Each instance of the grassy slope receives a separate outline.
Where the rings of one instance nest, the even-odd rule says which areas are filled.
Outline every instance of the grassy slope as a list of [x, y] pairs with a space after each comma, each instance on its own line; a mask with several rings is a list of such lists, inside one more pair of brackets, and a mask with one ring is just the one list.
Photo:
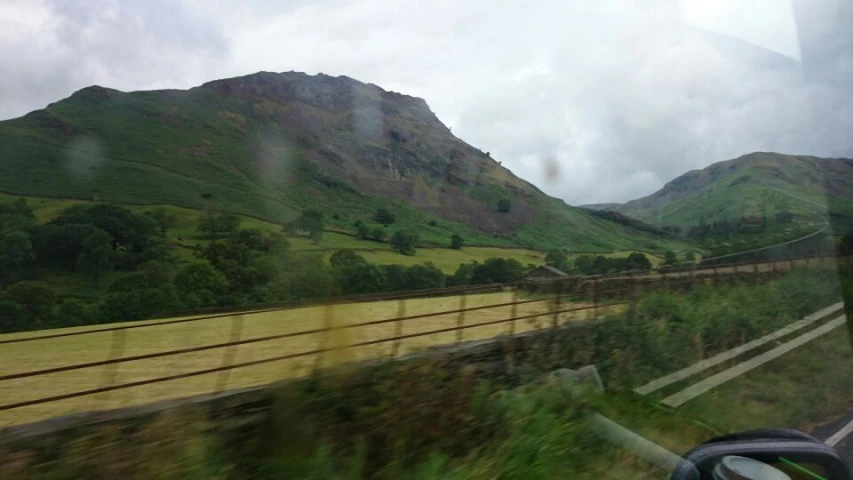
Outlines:
[[[843, 214], [853, 214], [853, 171], [842, 160], [795, 156], [771, 153], [755, 153], [729, 161], [717, 163], [698, 172], [693, 172], [671, 182], [684, 181], [684, 193], [673, 195], [669, 200], [655, 199], [653, 195], [618, 206], [619, 211], [655, 225], [695, 225], [702, 219], [708, 222], [739, 219], [744, 211], [751, 204], [760, 204], [769, 218], [774, 216], [781, 206], [786, 204], [795, 215], [802, 216], [798, 223], [815, 225], [823, 222], [814, 214], [828, 209]], [[773, 190], [767, 184], [822, 206], [823, 208]]]
[[[390, 205], [401, 226], [419, 229], [424, 242], [446, 244], [453, 233], [461, 234], [469, 244], [497, 246], [526, 246], [542, 250], [557, 246], [576, 251], [609, 250], [657, 250], [677, 248], [677, 244], [606, 221], [602, 221], [537, 192], [527, 200], [534, 211], [531, 220], [515, 225], [512, 235], [489, 234], [462, 223], [444, 220], [410, 202], [363, 194], [358, 187], [335, 179], [335, 175], [305, 158], [323, 145], [317, 135], [287, 130], [270, 114], [265, 100], [253, 101], [218, 94], [210, 89], [126, 93], [90, 87], [25, 117], [0, 123], [0, 190], [16, 194], [73, 199], [100, 200], [132, 204], [168, 204], [194, 209], [206, 206], [201, 193], [213, 195], [213, 207], [277, 223], [295, 217], [301, 209], [313, 207], [339, 216], [331, 224], [349, 229], [355, 220], [369, 221], [377, 207]], [[499, 185], [511, 185], [531, 191], [536, 190], [493, 162], [494, 168], [483, 170], [487, 183], [464, 186], [467, 195], [489, 205], [500, 196], [512, 196]], [[311, 117], [332, 128], [347, 120], [340, 115], [315, 108]], [[275, 105], [278, 113], [305, 107], [303, 104]], [[344, 135], [319, 129], [323, 135]], [[433, 219], [439, 223], [434, 228], [427, 225]]]

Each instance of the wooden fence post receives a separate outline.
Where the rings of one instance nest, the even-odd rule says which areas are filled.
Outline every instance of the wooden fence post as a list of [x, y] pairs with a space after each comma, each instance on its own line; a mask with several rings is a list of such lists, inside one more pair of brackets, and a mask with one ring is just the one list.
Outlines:
[[463, 292], [460, 297], [460, 303], [459, 310], [457, 318], [456, 343], [460, 343], [463, 338], [463, 329], [465, 317], [466, 301], [466, 294], [467, 293]]
[[[123, 357], [126, 344], [126, 329], [113, 330], [112, 340], [108, 360], [116, 360]], [[120, 363], [111, 363], [104, 366], [100, 386], [102, 388], [113, 386], [116, 380]], [[108, 391], [96, 396], [96, 402], [108, 403], [110, 398], [110, 392]]]
[[397, 319], [395, 323], [395, 331], [394, 336], [395, 338], [392, 345], [392, 350], [391, 357], [392, 359], [397, 357], [399, 353], [400, 347], [400, 338], [402, 335], [403, 320], [402, 319], [405, 315], [406, 309], [405, 298], [400, 298], [398, 301]]
[[511, 306], [510, 319], [511, 317], [509, 335], [514, 337], [516, 330], [516, 320], [517, 316], [518, 300], [518, 290], [519, 286], [517, 284], [513, 291]]
[[552, 325], [552, 329], [556, 330], [558, 326], [558, 319], [560, 307], [561, 295], [562, 283], [557, 279], [554, 300]]
[[[241, 339], [243, 326], [243, 315], [234, 315], [230, 318], [232, 319], [231, 332], [229, 338], [229, 343], [233, 343], [237, 342]], [[227, 388], [230, 377], [231, 369], [224, 369], [219, 372], [214, 392], [218, 393], [223, 391]], [[236, 356], [238, 345], [231, 345], [224, 350], [221, 366], [224, 368], [232, 365]]]

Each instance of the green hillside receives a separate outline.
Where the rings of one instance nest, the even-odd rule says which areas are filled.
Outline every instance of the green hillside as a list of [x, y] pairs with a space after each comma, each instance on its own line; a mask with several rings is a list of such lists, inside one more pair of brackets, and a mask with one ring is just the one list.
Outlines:
[[[573, 251], [631, 250], [660, 251], [679, 245], [658, 235], [597, 217], [549, 197], [508, 171], [488, 155], [456, 138], [434, 115], [423, 100], [392, 92], [345, 77], [265, 72], [243, 77], [216, 81], [188, 90], [169, 90], [126, 93], [93, 85], [65, 99], [17, 119], [0, 122], [0, 190], [10, 194], [131, 204], [164, 204], [194, 209], [209, 208], [237, 213], [277, 224], [291, 220], [307, 207], [323, 210], [330, 228], [351, 229], [355, 220], [369, 221], [378, 207], [389, 206], [400, 225], [420, 230], [422, 242], [445, 246], [453, 233], [463, 236], [468, 244], [544, 249], [558, 247]], [[506, 212], [496, 208], [501, 200], [508, 201]]]
[[796, 235], [821, 228], [829, 220], [836, 234], [844, 233], [853, 223], [853, 159], [829, 159], [773, 153], [754, 153], [731, 160], [716, 163], [704, 169], [691, 171], [674, 179], [652, 195], [608, 208], [658, 227], [676, 226], [686, 231], [701, 224], [727, 223], [740, 225], [763, 222], [762, 232], [783, 237]]

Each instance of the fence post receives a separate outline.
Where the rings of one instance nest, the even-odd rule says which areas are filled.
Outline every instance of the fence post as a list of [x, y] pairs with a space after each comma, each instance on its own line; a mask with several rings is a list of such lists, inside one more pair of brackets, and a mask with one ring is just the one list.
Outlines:
[[788, 260], [789, 266], [789, 271], [793, 271], [793, 261], [790, 257]]
[[760, 284], [759, 271], [759, 263], [757, 262], [753, 264], [753, 273], [755, 277], [755, 283], [756, 285]]
[[456, 343], [460, 343], [463, 338], [463, 329], [465, 316], [466, 302], [466, 294], [467, 293], [463, 292], [460, 297], [460, 305], [457, 320]]
[[718, 286], [719, 281], [718, 274], [718, 269], [716, 265], [714, 265], [712, 266], [713, 270], [713, 282], [715, 287]]
[[510, 318], [511, 318], [510, 325], [510, 329], [509, 334], [511, 337], [515, 335], [516, 327], [517, 310], [518, 306], [517, 304], [518, 300], [518, 290], [519, 286], [516, 285], [513, 292], [511, 303], [511, 307]]
[[592, 289], [593, 311], [593, 322], [597, 321], [598, 315], [598, 281], [596, 277], [593, 281]]
[[[235, 359], [238, 346], [232, 344], [241, 340], [243, 325], [243, 315], [233, 315], [229, 341], [232, 345], [228, 346], [224, 352], [221, 365], [223, 368], [231, 366]], [[216, 386], [214, 390], [216, 393], [224, 391], [227, 387], [230, 376], [231, 369], [220, 370], [218, 377]]]
[[329, 341], [330, 334], [334, 321], [334, 304], [330, 303], [325, 306], [324, 325], [315, 360], [315, 371], [319, 369], [321, 366], [323, 358], [326, 354], [325, 350]]
[[[126, 329], [113, 330], [112, 340], [108, 360], [116, 360], [123, 357], [126, 344]], [[115, 383], [117, 376], [120, 363], [112, 363], [105, 365], [100, 384], [100, 388], [110, 387]], [[110, 398], [110, 391], [100, 393], [100, 398], [96, 397], [96, 401], [108, 403]]]
[[555, 283], [556, 287], [555, 291], [554, 304], [553, 308], [554, 308], [553, 314], [552, 325], [552, 329], [556, 329], [558, 326], [558, 319], [560, 307], [561, 292], [562, 286], [562, 282], [558, 280]]
[[401, 339], [400, 338], [402, 335], [403, 320], [402, 319], [405, 315], [406, 309], [405, 298], [400, 298], [398, 302], [397, 319], [395, 323], [395, 327], [394, 340], [392, 346], [392, 350], [391, 357], [392, 359], [397, 357], [399, 353]]

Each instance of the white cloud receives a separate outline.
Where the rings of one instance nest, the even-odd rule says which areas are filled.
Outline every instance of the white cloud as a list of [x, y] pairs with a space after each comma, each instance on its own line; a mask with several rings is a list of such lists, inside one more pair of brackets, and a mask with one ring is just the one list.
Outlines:
[[[684, 171], [759, 149], [836, 156], [853, 154], [846, 130], [853, 107], [849, 57], [840, 49], [814, 67], [833, 83], [812, 80], [811, 70], [805, 77], [796, 62], [753, 46], [757, 45], [794, 58], [799, 54], [790, 5], [785, 2], [747, 2], [699, 0], [595, 0], [508, 2], [491, 1], [299, 0], [281, 3], [250, 0], [248, 6], [224, 0], [144, 0], [77, 2], [53, 0], [30, 9], [31, 2], [14, 4], [14, 22], [3, 21], [0, 36], [0, 53], [10, 74], [0, 79], [0, 118], [22, 114], [93, 83], [124, 89], [190, 87], [211, 79], [256, 72], [292, 70], [348, 76], [423, 98], [456, 135], [487, 152], [524, 178], [572, 203], [626, 200], [649, 193]], [[682, 13], [690, 23], [747, 40], [753, 44], [698, 30], [682, 21]], [[824, 23], [834, 16], [818, 15]]]

